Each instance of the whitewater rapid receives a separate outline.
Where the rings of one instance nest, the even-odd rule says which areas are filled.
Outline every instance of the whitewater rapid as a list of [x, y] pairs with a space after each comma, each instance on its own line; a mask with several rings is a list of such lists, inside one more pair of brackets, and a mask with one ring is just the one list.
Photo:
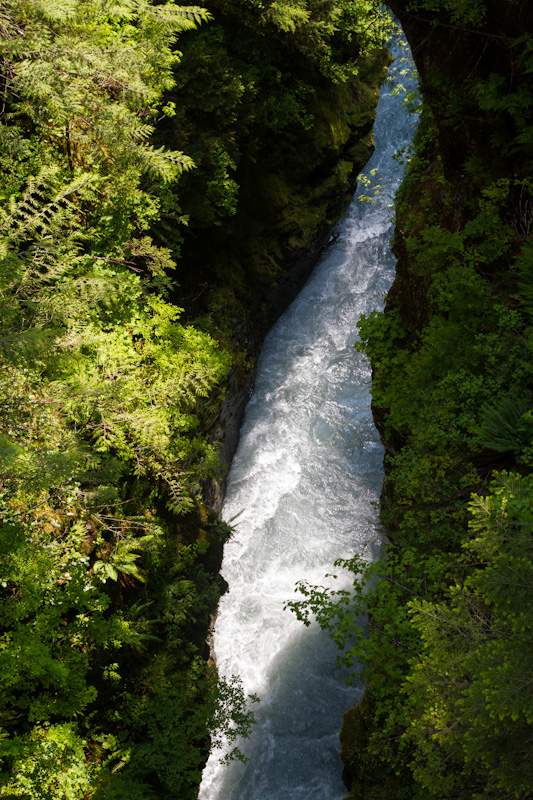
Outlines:
[[[223, 515], [228, 522], [238, 514], [235, 533], [225, 548], [222, 573], [230, 588], [221, 600], [213, 640], [220, 675], [241, 677], [245, 691], [261, 696], [251, 739], [238, 743], [250, 762], [220, 765], [220, 752], [212, 753], [204, 772], [200, 800], [340, 800], [346, 793], [342, 783], [338, 737], [344, 712], [361, 698], [362, 686], [347, 687], [342, 672], [335, 668], [336, 648], [316, 624], [306, 629], [283, 605], [294, 596], [298, 579], [322, 584], [335, 559], [361, 553], [371, 561], [380, 554], [381, 539], [376, 510], [381, 488], [383, 452], [370, 410], [370, 370], [366, 359], [354, 349], [359, 315], [381, 308], [394, 276], [395, 259], [390, 251], [392, 203], [404, 169], [392, 155], [411, 140], [416, 119], [402, 108], [402, 96], [393, 96], [391, 85], [383, 85], [374, 133], [376, 150], [364, 173], [381, 186], [376, 203], [359, 203], [357, 195], [307, 284], [266, 338], [258, 366], [254, 390], [246, 410], [239, 446], [231, 467]], [[373, 189], [363, 188], [363, 194], [373, 194]]]

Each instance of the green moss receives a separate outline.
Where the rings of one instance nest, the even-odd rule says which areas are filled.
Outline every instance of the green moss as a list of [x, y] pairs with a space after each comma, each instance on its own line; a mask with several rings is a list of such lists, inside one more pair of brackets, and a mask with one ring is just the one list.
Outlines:
[[257, 190], [264, 209], [270, 211], [271, 217], [275, 220], [280, 211], [284, 209], [289, 204], [290, 200], [291, 187], [289, 182], [284, 174], [280, 172], [276, 173], [271, 172], [260, 176], [258, 181]]

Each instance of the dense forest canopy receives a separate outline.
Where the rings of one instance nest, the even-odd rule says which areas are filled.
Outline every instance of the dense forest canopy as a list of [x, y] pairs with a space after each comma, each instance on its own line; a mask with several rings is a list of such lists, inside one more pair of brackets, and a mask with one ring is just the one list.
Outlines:
[[311, 104], [315, 88], [342, 84], [356, 76], [365, 57], [384, 42], [378, 4], [370, 0], [205, 2], [196, 6], [133, 0], [4, 0], [0, 5], [1, 102], [0, 107], [0, 685], [0, 794], [20, 798], [194, 798], [210, 739], [246, 731], [251, 723], [238, 682], [219, 682], [205, 655], [205, 635], [221, 589], [217, 574], [221, 546], [230, 531], [202, 502], [202, 490], [221, 469], [213, 431], [230, 372], [246, 363], [247, 354], [233, 335], [228, 310], [202, 307], [199, 319], [190, 298], [203, 294], [181, 250], [186, 229], [213, 233], [236, 215], [241, 188], [237, 165], [244, 158], [267, 158], [283, 136], [313, 135], [314, 113]]

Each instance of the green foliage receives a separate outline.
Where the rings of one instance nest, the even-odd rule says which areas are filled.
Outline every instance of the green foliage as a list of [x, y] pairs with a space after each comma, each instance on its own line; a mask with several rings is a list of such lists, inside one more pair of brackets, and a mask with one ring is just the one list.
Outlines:
[[[514, 19], [514, 4], [417, 2], [392, 4], [405, 12], [407, 20], [441, 44], [457, 32], [468, 40], [479, 32], [480, 54], [491, 36], [512, 50], [513, 79], [503, 75], [509, 53], [506, 48], [491, 64], [491, 76], [473, 66], [470, 80], [457, 81], [450, 60], [443, 66], [437, 46], [431, 72], [424, 63], [423, 85], [433, 106], [424, 108], [409, 175], [397, 199], [396, 253], [399, 257], [398, 274], [384, 313], [372, 313], [359, 322], [361, 348], [373, 363], [373, 412], [386, 446], [386, 477], [380, 514], [391, 542], [384, 559], [371, 567], [354, 561], [354, 591], [302, 586], [304, 599], [291, 605], [306, 623], [313, 615], [345, 651], [343, 662], [367, 679], [365, 698], [358, 712], [365, 725], [347, 745], [356, 749], [354, 779], [367, 793], [381, 797], [379, 776], [396, 774], [410, 798], [529, 798], [533, 777], [531, 771], [531, 526], [532, 403], [531, 362], [531, 153], [524, 147], [531, 125], [529, 37], [494, 36], [494, 22], [503, 6], [508, 19]], [[446, 162], [447, 148], [460, 124], [467, 129], [464, 168], [457, 176]], [[368, 636], [363, 631], [365, 608], [368, 614]], [[478, 123], [485, 133], [476, 139]]]
[[[232, 3], [209, 0], [205, 4], [216, 20], [193, 36], [184, 38], [182, 58], [176, 74], [176, 87], [169, 93], [175, 114], [161, 125], [161, 141], [176, 143], [193, 156], [197, 169], [182, 177], [179, 201], [188, 209], [192, 236], [195, 229], [226, 225], [237, 208], [239, 188], [251, 163], [265, 165], [259, 171], [269, 172], [275, 159], [287, 171], [287, 146], [297, 142], [303, 131], [313, 131], [316, 111], [314, 105], [317, 88], [329, 86], [335, 81], [358, 86], [355, 76], [364, 75], [368, 57], [377, 48], [383, 48], [389, 25], [374, 0], [349, 0], [340, 4], [331, 2], [251, 2], [244, 0]], [[175, 206], [175, 191], [171, 186], [168, 193], [169, 209]]]
[[4, 6], [4, 51], [9, 63], [9, 87], [17, 96], [16, 113], [27, 115], [53, 143], [57, 143], [66, 155], [71, 172], [78, 165], [90, 170], [113, 162], [125, 170], [130, 166], [170, 179], [177, 173], [192, 166], [191, 159], [180, 153], [165, 152], [145, 143], [153, 129], [150, 123], [164, 89], [172, 85], [172, 67], [177, 59], [171, 48], [177, 34], [195, 27], [197, 23], [208, 18], [208, 13], [200, 7], [152, 6], [150, 2], [88, 3], [79, 4], [64, 0], [57, 0], [52, 4], [28, 4], [21, 0], [14, 0]]
[[[475, 496], [470, 505], [469, 529], [472, 535], [459, 559], [442, 554], [422, 555], [418, 549], [389, 550], [388, 559], [369, 566], [361, 557], [335, 563], [354, 573], [353, 591], [299, 584], [304, 599], [287, 604], [307, 626], [314, 617], [344, 651], [338, 662], [352, 668], [359, 664], [364, 668], [360, 676], [369, 680], [367, 692], [374, 706], [374, 722], [363, 758], [386, 762], [388, 769], [402, 770], [406, 755], [417, 784], [427, 797], [501, 797], [501, 791], [520, 798], [531, 784], [531, 744], [532, 710], [530, 653], [533, 633], [530, 596], [532, 587], [531, 524], [533, 517], [530, 479], [502, 472], [492, 483], [490, 496]], [[364, 631], [365, 611], [370, 617], [370, 637]]]
[[[197, 296], [197, 277], [182, 291], [173, 280], [184, 224], [218, 230], [236, 211], [243, 158], [284, 158], [283, 144], [265, 144], [265, 130], [291, 138], [313, 127], [314, 90], [354, 77], [372, 48], [382, 45], [387, 26], [375, 0], [203, 3], [201, 7], [136, 0], [55, 0], [49, 3], [7, 0], [0, 11], [3, 86], [0, 125], [0, 684], [0, 794], [31, 798], [141, 800], [155, 796], [193, 800], [209, 743], [248, 734], [253, 717], [238, 681], [220, 682], [205, 660], [205, 633], [220, 590], [214, 571], [227, 533], [199, 501], [203, 487], [219, 470], [219, 458], [211, 439], [232, 358], [208, 332], [216, 329], [207, 317], [196, 325], [184, 299]], [[196, 27], [212, 16], [218, 20], [198, 33]], [[234, 747], [229, 758], [243, 757]]]
[[532, 774], [531, 732], [533, 726], [530, 654], [533, 634], [532, 619], [532, 522], [531, 477], [522, 478], [516, 474], [500, 473], [493, 482], [490, 496], [475, 496], [471, 506], [472, 517], [470, 525], [474, 538], [466, 545], [463, 560], [466, 574], [463, 580], [450, 588], [449, 596], [441, 603], [413, 601], [410, 606], [414, 626], [422, 635], [423, 647], [421, 655], [414, 661], [405, 688], [412, 719], [404, 737], [415, 745], [413, 764], [415, 776], [431, 797], [440, 797], [445, 793], [468, 798], [473, 775], [478, 785], [474, 797], [500, 797], [502, 792], [517, 798], [531, 786]]
[[512, 450], [518, 455], [523, 448], [531, 443], [533, 433], [527, 413], [530, 409], [527, 400], [513, 401], [510, 397], [505, 397], [493, 406], [483, 406], [483, 413], [484, 417], [481, 435], [485, 446], [495, 451], [504, 453]]
[[30, 800], [52, 800], [56, 798], [67, 798], [84, 797], [91, 791], [94, 779], [98, 774], [98, 766], [86, 762], [84, 749], [88, 743], [78, 736], [75, 724], [68, 724], [37, 726], [33, 729], [31, 738], [22, 747], [20, 743], [14, 743], [7, 751], [13, 759], [13, 779], [3, 786], [4, 792], [12, 797], [24, 797]]
[[[466, 506], [471, 492], [477, 488], [478, 476], [473, 462], [482, 442], [489, 445], [488, 408], [510, 395], [523, 396], [528, 373], [524, 364], [529, 348], [519, 333], [525, 329], [522, 316], [489, 292], [482, 274], [498, 272], [516, 234], [507, 221], [510, 183], [498, 181], [482, 191], [478, 209], [460, 230], [450, 230], [443, 224], [426, 224], [420, 228], [412, 219], [420, 209], [410, 209], [412, 228], [404, 243], [418, 284], [424, 287], [425, 319], [418, 319], [416, 328], [409, 326], [397, 307], [360, 320], [361, 347], [369, 355], [374, 367], [373, 404], [384, 416], [383, 428], [386, 438], [394, 440], [394, 451], [389, 457], [390, 478], [394, 487], [393, 510], [388, 514], [386, 504], [383, 511], [398, 540], [416, 546], [454, 547], [463, 539], [466, 522]], [[425, 180], [432, 190], [436, 174], [426, 175]], [[526, 431], [522, 447], [528, 444]], [[456, 358], [460, 346], [461, 359]]]
[[144, 2], [60, 2], [50, 3], [8, 2], [2, 9], [2, 51], [6, 83], [0, 179], [0, 659], [1, 793], [30, 798], [144, 798], [156, 795], [193, 798], [210, 736], [248, 729], [251, 719], [238, 686], [218, 686], [203, 657], [203, 640], [219, 591], [215, 576], [201, 565], [210, 547], [218, 548], [222, 535], [198, 502], [200, 484], [219, 469], [217, 453], [205, 430], [223, 399], [222, 384], [231, 360], [209, 334], [179, 321], [182, 310], [168, 301], [175, 254], [157, 245], [148, 231], [161, 214], [163, 186], [194, 166], [190, 157], [150, 141], [165, 91], [172, 87], [176, 36], [210, 17], [206, 9]]
[[433, 25], [438, 26], [438, 15], [443, 12], [450, 17], [451, 23], [460, 23], [460, 25], [479, 25], [484, 21], [486, 14], [486, 3], [481, 0], [476, 0], [473, 2], [470, 0], [414, 0], [408, 4], [412, 10], [428, 12], [433, 16]]
[[[438, 552], [422, 557], [416, 548], [403, 548], [401, 552], [389, 547], [386, 557], [372, 564], [359, 556], [346, 560], [340, 559], [334, 564], [349, 571], [353, 576], [353, 588], [349, 590], [320, 586], [311, 586], [304, 582], [297, 585], [304, 599], [289, 602], [288, 605], [307, 626], [315, 618], [321, 628], [328, 631], [342, 652], [338, 659], [338, 665], [343, 665], [350, 670], [348, 682], [358, 679], [367, 681], [367, 688], [375, 708], [375, 725], [370, 738], [366, 758], [388, 764], [388, 768], [400, 769], [401, 762], [394, 744], [409, 721], [408, 712], [398, 702], [398, 687], [405, 677], [411, 659], [420, 649], [420, 635], [413, 626], [408, 611], [409, 605], [415, 598], [423, 601], [445, 590], [447, 577], [455, 561], [444, 553]], [[365, 619], [368, 614], [369, 632], [366, 628]]]
[[[364, 56], [377, 47], [381, 47], [392, 25], [390, 18], [381, 5], [373, 0], [343, 0], [339, 2], [315, 0], [240, 0], [237, 4], [246, 25], [264, 25], [266, 31], [277, 33], [283, 41], [290, 42], [290, 47], [300, 53], [312, 63], [316, 64], [324, 74], [337, 80], [343, 80], [357, 72], [356, 60], [358, 56]], [[351, 64], [346, 56], [349, 51], [356, 58]]]

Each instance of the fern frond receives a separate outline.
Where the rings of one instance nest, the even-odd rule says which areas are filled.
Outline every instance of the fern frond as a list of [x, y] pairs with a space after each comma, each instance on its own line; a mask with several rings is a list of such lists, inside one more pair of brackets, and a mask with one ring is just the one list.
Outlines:
[[[180, 6], [176, 8], [179, 12], [179, 16], [193, 21], [195, 25], [199, 25], [204, 22], [207, 22], [213, 19], [213, 15], [205, 8], [197, 6]], [[168, 8], [164, 6], [158, 8]]]
[[306, 8], [291, 4], [289, 5], [278, 0], [275, 0], [268, 9], [268, 16], [277, 28], [284, 32], [289, 32], [293, 33], [297, 27], [306, 23], [310, 17], [310, 13]]
[[195, 6], [182, 6], [169, 3], [162, 5], [153, 5], [137, 0], [133, 0], [132, 4], [138, 8], [140, 14], [146, 13], [151, 15], [160, 21], [175, 28], [178, 32], [191, 29], [196, 27], [202, 23], [213, 19], [212, 14], [203, 7]]
[[13, 195], [10, 199], [9, 212], [7, 215], [0, 208], [0, 213], [3, 217], [0, 227], [0, 233], [6, 232], [17, 217], [26, 218], [30, 216], [37, 211], [42, 204], [46, 195], [46, 190], [51, 186], [58, 171], [58, 167], [44, 167], [36, 178], [34, 175], [29, 178], [28, 183], [21, 200], [17, 201]]
[[135, 121], [135, 126], [131, 132], [131, 136], [132, 136], [134, 140], [141, 142], [147, 141], [154, 131], [154, 127], [151, 125], [142, 123], [139, 119], [139, 122]]
[[169, 509], [179, 515], [188, 513], [194, 506], [194, 502], [189, 492], [187, 487], [183, 481], [178, 479], [176, 475], [170, 473], [163, 469], [159, 475], [166, 487], [169, 493], [169, 498], [166, 504]]
[[54, 2], [49, 2], [46, 0], [43, 2], [35, 2], [36, 9], [42, 18], [52, 23], [63, 23], [73, 19], [78, 11], [78, 0], [54, 0]]
[[521, 428], [522, 417], [529, 409], [529, 404], [521, 399], [517, 401], [505, 397], [493, 405], [485, 404], [482, 408], [483, 419], [481, 436], [484, 446], [501, 453], [513, 451], [521, 449], [527, 442], [524, 441], [524, 432]]
[[184, 171], [188, 171], [196, 167], [194, 162], [190, 157], [179, 151], [170, 151], [162, 147], [156, 149], [152, 145], [137, 147], [137, 153], [141, 162], [144, 171], [154, 177], [162, 179], [165, 183], [175, 181]]
[[10, 215], [5, 217], [0, 227], [0, 233], [5, 232], [11, 241], [37, 233], [41, 236], [53, 228], [60, 229], [67, 210], [71, 206], [69, 198], [94, 180], [96, 176], [86, 172], [61, 188], [50, 201], [46, 201], [46, 196], [49, 192], [56, 171], [45, 167], [37, 178], [31, 177], [21, 202], [11, 202]]

